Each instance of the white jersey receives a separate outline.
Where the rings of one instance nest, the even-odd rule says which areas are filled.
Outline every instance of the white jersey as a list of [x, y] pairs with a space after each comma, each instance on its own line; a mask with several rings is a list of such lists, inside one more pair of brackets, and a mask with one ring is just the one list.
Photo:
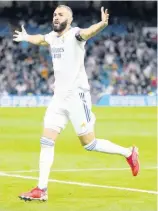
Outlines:
[[84, 47], [86, 42], [84, 41], [78, 41], [75, 36], [78, 31], [81, 30], [77, 27], [73, 27], [75, 28], [72, 28], [61, 36], [58, 36], [56, 32], [53, 31], [48, 34], [45, 35], [45, 40], [50, 46], [50, 48], [52, 59], [54, 71], [55, 80], [54, 87], [54, 92], [60, 94], [70, 92], [74, 90], [79, 88], [83, 90], [87, 90], [91, 89], [89, 87], [87, 75], [85, 71], [84, 62], [84, 57], [85, 51]]

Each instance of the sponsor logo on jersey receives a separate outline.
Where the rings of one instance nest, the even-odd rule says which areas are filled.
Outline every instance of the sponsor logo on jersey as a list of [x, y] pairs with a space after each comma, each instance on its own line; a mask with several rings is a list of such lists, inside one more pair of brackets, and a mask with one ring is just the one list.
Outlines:
[[63, 51], [64, 53], [64, 48], [62, 47], [56, 48], [58, 47], [54, 47], [50, 50], [52, 50], [52, 55], [54, 59], [58, 59], [61, 58]]
[[58, 48], [54, 47], [50, 50], [52, 50], [52, 53], [60, 53], [64, 52], [64, 48], [62, 47]]

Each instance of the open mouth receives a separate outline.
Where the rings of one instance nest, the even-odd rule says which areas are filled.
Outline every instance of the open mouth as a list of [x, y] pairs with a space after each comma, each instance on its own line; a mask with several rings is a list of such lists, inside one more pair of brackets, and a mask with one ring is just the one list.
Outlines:
[[60, 23], [58, 22], [54, 22], [54, 25], [58, 25]]

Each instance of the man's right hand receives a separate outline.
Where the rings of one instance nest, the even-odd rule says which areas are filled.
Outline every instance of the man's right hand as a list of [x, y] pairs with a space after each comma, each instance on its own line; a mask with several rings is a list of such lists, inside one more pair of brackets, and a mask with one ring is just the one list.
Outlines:
[[36, 45], [48, 46], [48, 44], [45, 40], [44, 35], [39, 34], [33, 35], [31, 35], [27, 34], [27, 33], [23, 25], [21, 27], [22, 31], [21, 32], [19, 31], [15, 31], [15, 34], [13, 36], [13, 40], [17, 42], [26, 41]]
[[16, 34], [13, 35], [14, 38], [12, 39], [17, 42], [23, 41], [27, 41], [28, 35], [24, 27], [24, 25], [21, 26], [22, 31], [21, 32], [19, 31], [15, 31]]

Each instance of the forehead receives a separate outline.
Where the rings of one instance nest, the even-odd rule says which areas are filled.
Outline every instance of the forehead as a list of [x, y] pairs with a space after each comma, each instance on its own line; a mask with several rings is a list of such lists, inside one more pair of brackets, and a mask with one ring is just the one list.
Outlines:
[[67, 10], [65, 7], [59, 7], [53, 12], [57, 14], [60, 13], [65, 14], [65, 15], [69, 14], [68, 8]]

